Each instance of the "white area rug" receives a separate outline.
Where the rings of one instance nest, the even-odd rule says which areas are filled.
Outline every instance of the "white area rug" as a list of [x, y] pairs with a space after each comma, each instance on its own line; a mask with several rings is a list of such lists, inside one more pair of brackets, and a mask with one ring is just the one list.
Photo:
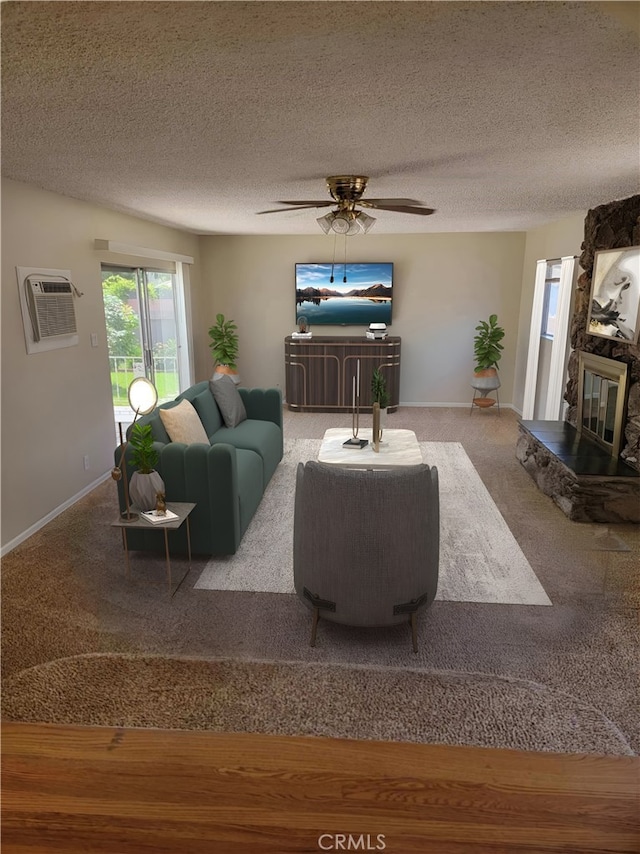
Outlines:
[[[424, 461], [438, 468], [441, 506], [441, 545], [439, 582], [436, 599], [455, 601], [531, 605], [552, 605], [549, 599], [460, 443], [420, 443]], [[285, 442], [285, 455], [265, 492], [260, 506], [245, 535], [237, 553], [232, 556], [212, 559], [204, 569], [194, 588], [202, 589], [283, 593], [294, 593], [292, 553], [295, 474], [298, 462], [316, 459], [320, 444], [319, 440], [293, 439]]]

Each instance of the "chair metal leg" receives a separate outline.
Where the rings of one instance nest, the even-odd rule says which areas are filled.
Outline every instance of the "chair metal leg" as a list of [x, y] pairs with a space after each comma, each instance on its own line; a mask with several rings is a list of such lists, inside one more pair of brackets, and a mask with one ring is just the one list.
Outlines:
[[313, 610], [313, 617], [311, 634], [310, 645], [311, 647], [315, 647], [317, 626], [319, 618], [319, 610], [316, 606]]
[[410, 621], [412, 637], [413, 651], [416, 655], [418, 651], [417, 638], [417, 626], [416, 615], [415, 611], [410, 614]]

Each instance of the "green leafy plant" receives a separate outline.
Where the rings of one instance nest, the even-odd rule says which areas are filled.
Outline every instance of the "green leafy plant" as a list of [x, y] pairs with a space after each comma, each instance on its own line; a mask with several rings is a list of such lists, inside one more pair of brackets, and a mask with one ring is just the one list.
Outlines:
[[226, 321], [223, 314], [220, 313], [216, 315], [216, 324], [209, 328], [209, 335], [212, 340], [209, 346], [212, 351], [216, 363], [222, 365], [226, 365], [233, 370], [237, 370], [236, 360], [238, 356], [239, 345], [239, 341], [237, 333], [237, 325], [231, 320]]
[[497, 324], [497, 314], [491, 314], [488, 322], [482, 320], [475, 328], [478, 334], [474, 338], [475, 372], [497, 366], [502, 354], [503, 346], [500, 342], [505, 334], [504, 329]]
[[147, 474], [151, 473], [154, 469], [158, 461], [158, 453], [154, 446], [151, 424], [142, 425], [137, 421], [133, 426], [129, 437], [129, 441], [133, 451], [132, 456], [132, 460], [140, 473]]
[[373, 372], [371, 381], [372, 401], [379, 403], [381, 410], [387, 407], [389, 403], [389, 396], [386, 385], [386, 380], [380, 369], [376, 368]]

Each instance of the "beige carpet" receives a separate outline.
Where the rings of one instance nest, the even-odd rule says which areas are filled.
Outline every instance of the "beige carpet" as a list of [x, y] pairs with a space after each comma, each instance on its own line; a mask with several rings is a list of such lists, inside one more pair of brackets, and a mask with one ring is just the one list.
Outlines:
[[[601, 538], [608, 550], [594, 549], [593, 539], [604, 529], [572, 523], [535, 486], [514, 455], [518, 419], [506, 409], [502, 414], [406, 407], [391, 416], [389, 426], [414, 430], [420, 442], [460, 442], [553, 605], [547, 607], [436, 600], [418, 622], [418, 653], [414, 655], [406, 625], [380, 630], [358, 629], [320, 621], [317, 647], [309, 647], [310, 614], [295, 595], [193, 589], [210, 558], [195, 556], [192, 570], [172, 599], [167, 595], [164, 562], [156, 553], [133, 554], [131, 579], [125, 578], [122, 542], [109, 524], [116, 512], [115, 488], [110, 478], [3, 558], [1, 572], [3, 711], [6, 717], [47, 720], [52, 702], [82, 723], [91, 723], [96, 711], [126, 711], [126, 719], [143, 724], [151, 708], [157, 725], [183, 727], [186, 708], [193, 721], [211, 723], [212, 685], [219, 700], [226, 693], [206, 669], [206, 662], [238, 662], [238, 669], [229, 668], [229, 697], [243, 697], [229, 725], [259, 726], [259, 713], [249, 712], [253, 697], [239, 694], [244, 679], [272, 716], [263, 726], [278, 730], [286, 697], [294, 698], [291, 714], [309, 692], [320, 708], [334, 704], [334, 686], [346, 667], [355, 680], [382, 669], [388, 674], [385, 690], [392, 701], [396, 675], [403, 692], [409, 679], [423, 687], [417, 710], [437, 719], [410, 727], [404, 717], [396, 732], [466, 744], [472, 738], [527, 745], [526, 727], [533, 726], [540, 749], [590, 750], [601, 753], [626, 753], [625, 743], [613, 738], [606, 721], [613, 721], [636, 752], [640, 751], [638, 704], [638, 609], [640, 605], [640, 526], [621, 525], [610, 528], [629, 548], [611, 550], [608, 536]], [[338, 414], [285, 414], [285, 438], [319, 440], [327, 427], [345, 426]], [[355, 733], [372, 731], [370, 722], [360, 726], [359, 715], [367, 715], [356, 695], [333, 723]], [[438, 681], [446, 674], [504, 686], [487, 692], [475, 681], [458, 692]], [[556, 701], [575, 717], [577, 738], [568, 738], [572, 720], [554, 712]], [[73, 661], [97, 656], [107, 663], [76, 670]], [[300, 681], [306, 665], [318, 665], [323, 675]], [[532, 687], [514, 696], [505, 692], [505, 684]], [[313, 718], [321, 733], [331, 721]], [[446, 705], [448, 690], [456, 698], [455, 709]], [[259, 693], [274, 689], [271, 701]], [[117, 707], [122, 686], [124, 708]]]
[[559, 691], [529, 681], [482, 674], [441, 672], [425, 673], [418, 670], [278, 662], [210, 660], [124, 655], [91, 655], [60, 660], [25, 671], [8, 681], [8, 696], [3, 703], [5, 719], [91, 725], [192, 729], [452, 744], [539, 751], [623, 754], [634, 753], [619, 729], [600, 712]]
[[[440, 565], [437, 600], [548, 606], [551, 602], [479, 476], [461, 444], [456, 442], [425, 442], [420, 444], [424, 462], [438, 468], [440, 489], [441, 535]], [[316, 440], [290, 439], [285, 442], [285, 456], [269, 484], [260, 506], [235, 556], [211, 559], [195, 585], [196, 589], [285, 593], [294, 593], [292, 556], [293, 522], [296, 468], [299, 462], [317, 458], [320, 443]]]

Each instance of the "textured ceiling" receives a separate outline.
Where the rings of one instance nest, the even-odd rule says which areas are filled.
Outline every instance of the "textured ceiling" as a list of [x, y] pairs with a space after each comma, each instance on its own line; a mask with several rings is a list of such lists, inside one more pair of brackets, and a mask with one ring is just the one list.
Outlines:
[[546, 2], [148, 2], [11, 2], [2, 4], [2, 163], [5, 176], [198, 233], [261, 234], [322, 234], [314, 219], [328, 209], [256, 215], [279, 199], [329, 199], [323, 178], [336, 174], [369, 174], [369, 197], [410, 197], [438, 210], [431, 218], [376, 211], [374, 233], [521, 230], [639, 192], [640, 64], [638, 45], [638, 3]]

